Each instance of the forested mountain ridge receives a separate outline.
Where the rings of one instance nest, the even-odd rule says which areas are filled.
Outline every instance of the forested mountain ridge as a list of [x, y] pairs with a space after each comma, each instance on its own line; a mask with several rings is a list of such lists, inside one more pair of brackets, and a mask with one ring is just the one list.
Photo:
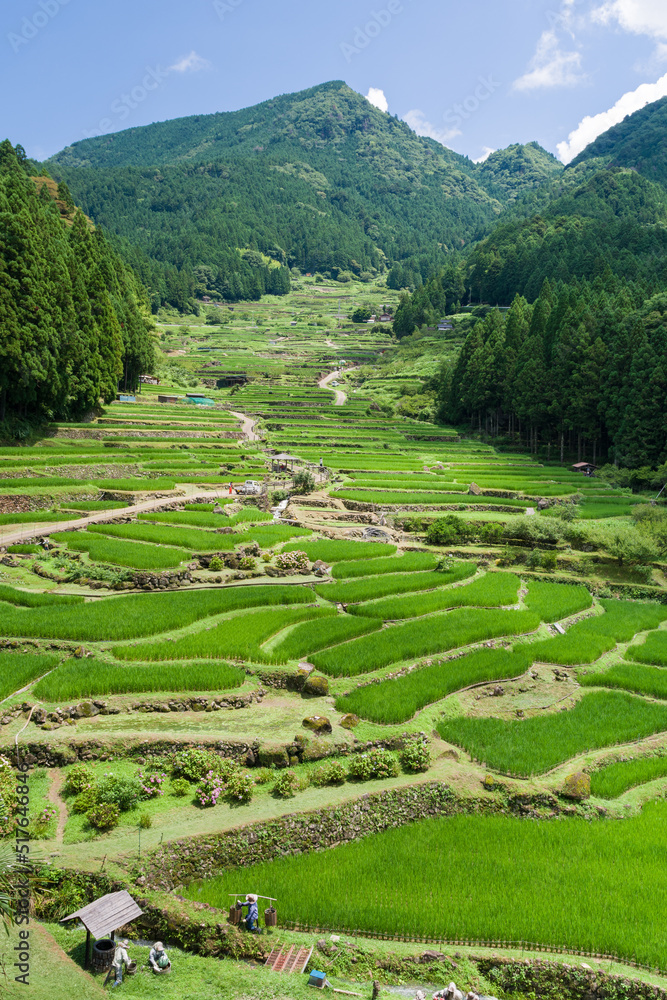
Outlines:
[[625, 167], [633, 169], [649, 179], [667, 186], [667, 96], [626, 117], [621, 123], [609, 129], [590, 144], [572, 162], [571, 167], [594, 160], [600, 166]]
[[66, 185], [60, 184], [54, 201], [53, 185], [28, 175], [29, 166], [21, 149], [5, 141], [0, 144], [0, 398], [0, 421], [55, 419], [76, 419], [99, 403], [116, 397], [119, 381], [134, 387], [140, 373], [151, 369], [153, 362], [150, 315], [144, 289], [105, 239], [75, 207]]
[[403, 262], [403, 279], [408, 286], [418, 284], [437, 268], [452, 250], [460, 249], [486, 233], [507, 205], [522, 192], [532, 190], [562, 169], [555, 159], [535, 144], [513, 147], [478, 165], [430, 139], [417, 136], [406, 123], [380, 111], [339, 80], [295, 94], [285, 95], [241, 111], [177, 119], [77, 142], [48, 161], [49, 171], [68, 182], [79, 204], [99, 224], [122, 239], [123, 252], [152, 290], [154, 305], [164, 300], [182, 308], [187, 299], [206, 291], [232, 300], [281, 289], [267, 287], [267, 262], [245, 256], [244, 250], [259, 253], [279, 264], [304, 270], [372, 276], [397, 261]]
[[575, 278], [590, 280], [609, 271], [626, 279], [643, 281], [651, 292], [662, 289], [667, 281], [667, 191], [630, 170], [606, 169], [594, 173], [547, 204], [540, 213], [527, 219], [514, 217], [501, 221], [493, 231], [472, 250], [467, 261], [466, 285], [470, 294], [479, 301], [506, 304], [518, 293], [533, 301], [537, 296], [545, 279], [568, 282]]

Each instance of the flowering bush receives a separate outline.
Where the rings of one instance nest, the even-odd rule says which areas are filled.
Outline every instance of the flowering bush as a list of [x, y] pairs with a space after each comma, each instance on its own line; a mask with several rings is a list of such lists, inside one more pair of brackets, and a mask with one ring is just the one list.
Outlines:
[[198, 785], [195, 791], [195, 795], [202, 807], [214, 807], [217, 803], [218, 799], [225, 789], [225, 782], [223, 778], [211, 771], [209, 771], [202, 782]]
[[53, 805], [47, 804], [37, 816], [33, 818], [29, 828], [29, 833], [32, 838], [39, 838], [45, 834], [51, 822], [57, 814], [57, 811]]
[[148, 799], [158, 797], [164, 795], [164, 783], [166, 780], [166, 774], [160, 773], [145, 774], [142, 770], [139, 770], [137, 776], [141, 786], [141, 798]]
[[295, 773], [288, 770], [283, 770], [275, 782], [272, 790], [273, 794], [279, 797], [286, 798], [293, 797], [300, 787], [299, 779]]
[[404, 770], [416, 772], [427, 771], [431, 764], [430, 746], [428, 741], [417, 740], [410, 740], [406, 745], [401, 755], [401, 762]]
[[190, 792], [190, 783], [184, 778], [177, 778], [171, 780], [171, 793], [178, 797], [184, 797]]
[[183, 777], [192, 782], [200, 781], [209, 771], [218, 770], [219, 760], [218, 755], [213, 751], [200, 747], [192, 747], [174, 754], [172, 765], [172, 772], [177, 777]]
[[88, 765], [82, 764], [75, 764], [68, 772], [66, 776], [63, 789], [66, 794], [78, 794], [90, 785], [94, 783], [94, 775], [92, 770]]
[[277, 568], [289, 575], [308, 572], [310, 568], [310, 564], [306, 553], [300, 550], [280, 553], [276, 558], [275, 563]]
[[248, 772], [239, 772], [228, 779], [225, 791], [226, 798], [234, 801], [247, 802], [251, 801], [254, 792], [255, 784], [252, 777]]
[[311, 776], [311, 782], [315, 787], [320, 787], [337, 784], [342, 784], [347, 779], [347, 769], [341, 761], [333, 759], [328, 761], [316, 769]]
[[104, 831], [112, 829], [118, 825], [120, 813], [119, 807], [113, 803], [99, 803], [86, 811], [86, 817], [91, 826], [99, 830]]
[[349, 777], [360, 780], [380, 779], [397, 776], [399, 772], [398, 762], [395, 756], [387, 750], [380, 748], [373, 748], [367, 752], [353, 757], [349, 767]]
[[76, 797], [72, 805], [73, 812], [78, 813], [86, 813], [94, 806], [98, 804], [99, 798], [97, 786], [93, 784], [88, 784]]
[[97, 784], [97, 795], [100, 803], [117, 805], [121, 812], [127, 811], [135, 807], [141, 795], [141, 786], [138, 779], [133, 777], [124, 777], [115, 775], [111, 772], [106, 772]]

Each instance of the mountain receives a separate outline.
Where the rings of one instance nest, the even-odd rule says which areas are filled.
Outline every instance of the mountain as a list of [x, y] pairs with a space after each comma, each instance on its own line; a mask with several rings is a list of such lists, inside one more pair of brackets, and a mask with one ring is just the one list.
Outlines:
[[651, 180], [667, 186], [667, 96], [628, 116], [624, 120], [601, 135], [593, 142], [573, 161], [572, 166], [592, 160], [598, 160], [600, 165], [631, 168]]
[[478, 301], [509, 304], [517, 293], [532, 301], [536, 299], [545, 279], [569, 283], [576, 279], [591, 280], [608, 272], [623, 279], [642, 283], [652, 293], [662, 289], [667, 282], [667, 191], [628, 169], [613, 168], [590, 172], [587, 165], [567, 172], [568, 184], [555, 189], [558, 195], [543, 205], [540, 212], [527, 218], [511, 215], [496, 226], [493, 231], [472, 250], [468, 258], [468, 291]]
[[503, 203], [511, 202], [530, 191], [561, 178], [564, 168], [556, 158], [541, 147], [535, 141], [526, 145], [515, 144], [491, 154], [478, 168], [478, 179], [488, 190], [492, 190]]
[[193, 296], [209, 293], [229, 299], [258, 297], [263, 291], [284, 292], [290, 285], [283, 267], [370, 278], [400, 260], [406, 284], [418, 284], [451, 254], [488, 232], [508, 204], [561, 169], [550, 155], [536, 145], [514, 147], [479, 166], [430, 139], [417, 136], [406, 123], [379, 110], [339, 80], [293, 94], [285, 95], [241, 111], [183, 118], [77, 142], [46, 162], [50, 173], [68, 183], [78, 203], [95, 221], [119, 239], [118, 247], [152, 291], [154, 309], [163, 301], [183, 308]]

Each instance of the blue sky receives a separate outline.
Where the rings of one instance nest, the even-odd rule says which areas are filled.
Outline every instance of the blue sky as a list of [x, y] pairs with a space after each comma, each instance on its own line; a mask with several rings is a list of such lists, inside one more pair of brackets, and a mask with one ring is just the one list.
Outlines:
[[78, 139], [179, 116], [239, 109], [280, 94], [339, 78], [415, 127], [474, 159], [511, 143], [535, 140], [567, 161], [604, 129], [651, 100], [667, 94], [667, 0], [376, 0], [337, 0], [332, 4], [308, 0], [113, 0], [7, 0], [0, 11], [0, 136], [23, 144], [30, 155], [42, 159]]

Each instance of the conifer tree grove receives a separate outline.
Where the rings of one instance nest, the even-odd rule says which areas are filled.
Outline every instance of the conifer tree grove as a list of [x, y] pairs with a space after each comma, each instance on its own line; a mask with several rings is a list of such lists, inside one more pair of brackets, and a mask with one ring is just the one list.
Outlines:
[[71, 215], [63, 219], [45, 184], [38, 188], [28, 173], [28, 166], [21, 149], [5, 141], [0, 144], [0, 418], [2, 422], [18, 417], [29, 420], [76, 419], [102, 401], [114, 399], [119, 386], [135, 389], [140, 374], [151, 370], [155, 360], [150, 330], [150, 311], [146, 294], [131, 270], [123, 263], [99, 230], [93, 230], [81, 212], [76, 212], [65, 185], [59, 185], [58, 198], [64, 202]]

